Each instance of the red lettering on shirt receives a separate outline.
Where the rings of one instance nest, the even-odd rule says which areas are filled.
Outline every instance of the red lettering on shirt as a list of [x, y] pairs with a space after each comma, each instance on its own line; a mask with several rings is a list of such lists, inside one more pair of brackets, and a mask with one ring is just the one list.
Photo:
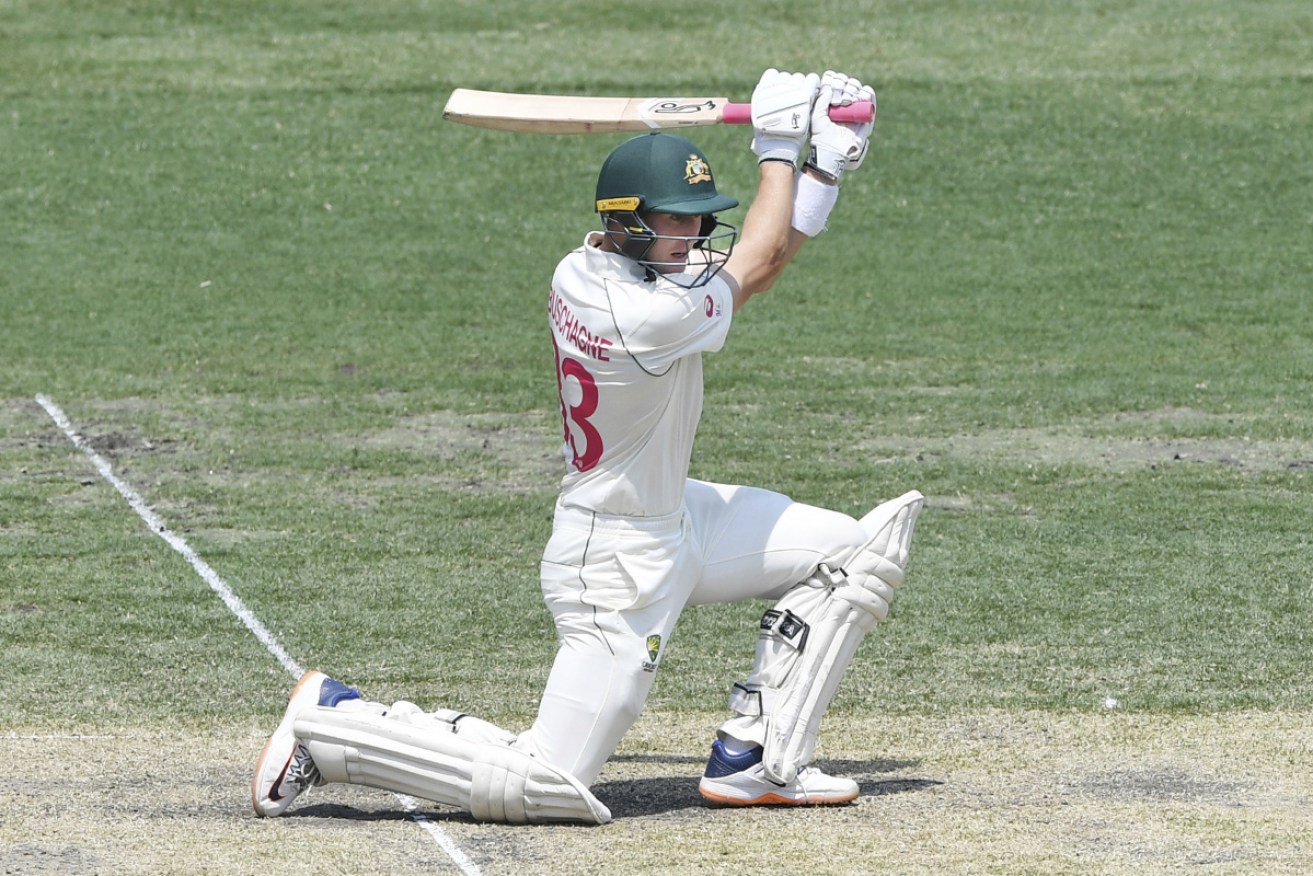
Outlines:
[[553, 288], [549, 292], [548, 315], [558, 334], [569, 344], [574, 347], [583, 355], [599, 361], [609, 361], [608, 350], [615, 345], [611, 339], [593, 332], [578, 318]]

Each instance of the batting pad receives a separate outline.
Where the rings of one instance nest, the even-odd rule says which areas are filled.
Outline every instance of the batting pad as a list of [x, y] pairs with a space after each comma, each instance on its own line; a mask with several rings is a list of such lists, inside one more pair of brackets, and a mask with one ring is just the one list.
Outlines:
[[427, 799], [464, 809], [477, 820], [512, 824], [568, 822], [603, 825], [611, 820], [611, 813], [590, 791], [573, 777], [503, 743], [466, 740], [455, 733], [374, 714], [319, 707], [304, 710], [294, 723], [294, 733], [307, 747], [325, 781], [358, 784]]
[[861, 641], [884, 618], [907, 565], [914, 526], [925, 500], [921, 493], [913, 490], [874, 509], [859, 521], [869, 540], [858, 548], [837, 573], [823, 564], [814, 576], [788, 592], [763, 618], [754, 673], [747, 681], [733, 688], [729, 707], [743, 716], [765, 718], [763, 766], [769, 778], [785, 784], [794, 780], [800, 768], [810, 763], [822, 719]]

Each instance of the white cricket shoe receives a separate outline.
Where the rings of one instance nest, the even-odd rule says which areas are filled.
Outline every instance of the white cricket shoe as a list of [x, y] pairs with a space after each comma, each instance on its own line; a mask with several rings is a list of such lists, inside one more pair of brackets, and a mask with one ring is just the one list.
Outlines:
[[731, 755], [726, 752], [720, 740], [715, 740], [705, 773], [699, 784], [699, 791], [704, 798], [718, 804], [735, 806], [790, 805], [831, 805], [851, 802], [859, 796], [859, 786], [851, 779], [831, 777], [812, 765], [802, 768], [792, 782], [783, 785], [767, 778], [762, 762], [762, 749], [758, 747], [739, 755]]
[[299, 713], [309, 706], [335, 706], [342, 701], [359, 698], [358, 692], [318, 671], [306, 672], [293, 689], [282, 720], [266, 744], [257, 762], [251, 786], [252, 807], [258, 817], [271, 817], [281, 815], [298, 795], [310, 787], [324, 782], [306, 747], [295, 738], [293, 725]]

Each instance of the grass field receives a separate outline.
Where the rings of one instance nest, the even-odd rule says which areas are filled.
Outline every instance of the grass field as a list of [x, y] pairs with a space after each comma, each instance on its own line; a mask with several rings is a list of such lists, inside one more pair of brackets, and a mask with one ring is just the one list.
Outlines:
[[[0, 672], [6, 692], [0, 748], [12, 772], [0, 791], [0, 870], [8, 874], [483, 873], [1305, 874], [1313, 871], [1313, 61], [1313, 10], [1306, 2], [1209, 0], [657, 4], [309, 0], [89, 3], [0, 0]], [[463, 708], [518, 730], [530, 722], [555, 644], [536, 578], [560, 467], [558, 410], [543, 305], [552, 266], [595, 225], [590, 202], [597, 166], [621, 136], [530, 137], [445, 125], [439, 111], [452, 87], [596, 94], [711, 93], [746, 99], [762, 67], [847, 69], [876, 84], [881, 118], [867, 166], [847, 181], [830, 226], [771, 293], [741, 312], [725, 351], [707, 358], [707, 403], [693, 475], [763, 486], [854, 515], [911, 487], [927, 494], [907, 583], [888, 622], [863, 646], [822, 734], [821, 762], [861, 781], [863, 799], [840, 810], [735, 812], [703, 807], [695, 783], [729, 686], [748, 669], [761, 604], [703, 608], [685, 615], [644, 716], [594, 789], [618, 817], [606, 828], [505, 828], [363, 789], [327, 787], [272, 823], [249, 815], [248, 772], [283, 707], [292, 676], [185, 558], [158, 536], [38, 401], [41, 395], [234, 593], [298, 666], [323, 668], [380, 698]], [[742, 128], [698, 131], [723, 189], [747, 198], [755, 171]]]

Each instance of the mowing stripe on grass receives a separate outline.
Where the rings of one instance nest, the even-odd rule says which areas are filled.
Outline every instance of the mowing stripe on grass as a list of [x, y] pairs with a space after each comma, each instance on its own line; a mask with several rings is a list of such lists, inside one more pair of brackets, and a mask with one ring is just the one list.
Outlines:
[[[223, 580], [190, 546], [185, 540], [171, 531], [163, 521], [131, 486], [115, 475], [110, 464], [79, 434], [61, 408], [43, 394], [38, 394], [35, 399], [75, 446], [89, 458], [104, 480], [116, 489], [151, 530], [183, 557], [247, 628], [296, 680], [306, 671], [289, 656], [275, 637], [247, 607]], [[468, 876], [481, 876], [480, 870], [442, 829], [425, 815], [415, 811], [420, 804], [413, 798], [400, 794], [394, 794], [413, 821], [426, 831], [460, 869]]]

